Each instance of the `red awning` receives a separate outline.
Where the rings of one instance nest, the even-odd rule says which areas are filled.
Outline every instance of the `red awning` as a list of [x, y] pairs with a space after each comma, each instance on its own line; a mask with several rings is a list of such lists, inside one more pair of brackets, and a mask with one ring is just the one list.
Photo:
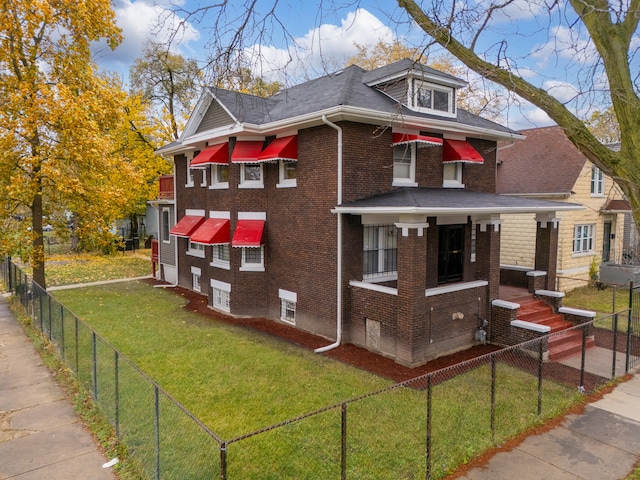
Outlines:
[[443, 145], [443, 140], [439, 138], [414, 134], [393, 133], [393, 146], [414, 143], [437, 146]]
[[204, 217], [202, 216], [185, 215], [170, 231], [169, 233], [176, 236], [183, 237], [189, 237], [204, 220]]
[[263, 220], [238, 220], [234, 233], [232, 243], [232, 247], [259, 247], [264, 244], [263, 238], [265, 221]]
[[228, 143], [225, 143], [209, 146], [202, 150], [190, 163], [189, 168], [204, 168], [208, 165], [213, 164], [228, 164], [229, 161], [228, 156]]
[[443, 163], [456, 162], [461, 162], [481, 164], [484, 164], [484, 158], [466, 141], [445, 139], [443, 145]]
[[297, 161], [298, 157], [297, 140], [297, 135], [278, 138], [272, 142], [263, 150], [258, 158], [259, 161], [274, 161], [278, 160]]
[[217, 245], [230, 243], [230, 228], [228, 219], [213, 218], [209, 218], [202, 223], [194, 232], [190, 237], [191, 242], [209, 245]]
[[237, 163], [260, 163], [259, 157], [262, 151], [263, 141], [237, 141], [232, 154], [232, 162]]

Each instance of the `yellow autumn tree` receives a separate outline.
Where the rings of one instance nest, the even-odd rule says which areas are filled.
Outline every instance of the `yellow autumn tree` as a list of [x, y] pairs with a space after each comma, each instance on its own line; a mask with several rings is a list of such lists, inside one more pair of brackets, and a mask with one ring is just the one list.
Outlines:
[[[117, 153], [110, 131], [121, 121], [126, 95], [114, 79], [99, 75], [91, 59], [90, 44], [104, 38], [113, 49], [121, 41], [110, 0], [59, 0], [52, 2], [4, 0], [0, 6], [0, 151], [0, 197], [4, 207], [0, 213], [0, 254], [18, 254], [32, 263], [34, 281], [45, 287], [43, 240], [43, 216], [66, 210], [80, 216], [79, 233], [92, 238], [107, 238], [111, 222], [127, 203], [129, 186], [137, 181], [135, 169]], [[27, 229], [18, 219], [23, 213], [31, 223]]]

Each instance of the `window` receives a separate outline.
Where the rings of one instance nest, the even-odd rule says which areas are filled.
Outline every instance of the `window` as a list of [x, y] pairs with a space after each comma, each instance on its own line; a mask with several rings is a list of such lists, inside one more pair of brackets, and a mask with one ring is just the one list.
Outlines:
[[192, 289], [197, 292], [201, 292], [201, 269], [196, 267], [191, 267], [192, 279]]
[[382, 278], [395, 278], [397, 275], [397, 230], [395, 226], [391, 225], [386, 225], [382, 226], [364, 226], [363, 245], [364, 254], [363, 257], [363, 264], [364, 278], [375, 278], [379, 280]]
[[291, 161], [279, 160], [279, 182], [277, 185], [278, 188], [289, 187], [295, 187], [297, 184], [297, 174], [296, 176], [297, 162], [295, 161]]
[[240, 183], [239, 188], [263, 188], [263, 165], [261, 164], [243, 163], [240, 165], [241, 173]]
[[573, 253], [589, 253], [593, 252], [594, 224], [587, 224], [585, 225], [576, 225], [574, 228]]
[[262, 246], [258, 248], [252, 247], [242, 247], [242, 261], [240, 270], [245, 271], [264, 271], [264, 261], [263, 248]]
[[428, 111], [434, 113], [444, 113], [450, 115], [455, 114], [455, 107], [453, 99], [454, 95], [453, 88], [446, 87], [419, 81], [414, 81], [413, 103], [414, 107], [418, 110]]
[[[186, 166], [187, 173], [186, 177], [187, 181], [185, 187], [193, 187], [194, 185], [194, 170], [190, 168], [190, 163], [192, 159], [192, 158], [187, 157]], [[195, 152], [195, 156], [196, 155], [200, 152]]]
[[211, 178], [210, 189], [227, 189], [229, 186], [229, 166], [220, 164], [213, 164], [211, 167]]
[[279, 289], [279, 296], [281, 303], [281, 320], [288, 323], [295, 325], [296, 321], [296, 315], [297, 293]]
[[170, 210], [167, 208], [162, 208], [162, 240], [165, 244], [170, 242]]
[[602, 171], [597, 167], [593, 166], [592, 168], [591, 187], [591, 195], [598, 196], [604, 195], [604, 175]]
[[401, 145], [397, 145], [393, 147], [393, 185], [411, 185], [415, 186], [415, 144], [405, 144]]
[[462, 163], [456, 162], [452, 162], [448, 163], [443, 163], [443, 188], [462, 188], [465, 186], [462, 182]]
[[227, 283], [211, 279], [212, 295], [211, 302], [213, 307], [226, 312], [230, 312], [230, 299], [231, 285]]
[[189, 241], [189, 245], [187, 253], [189, 255], [198, 257], [203, 258], [205, 257], [205, 245], [198, 243], [196, 243]]
[[211, 265], [216, 267], [228, 269], [230, 268], [230, 244], [222, 244], [220, 245], [213, 245], [213, 255]]

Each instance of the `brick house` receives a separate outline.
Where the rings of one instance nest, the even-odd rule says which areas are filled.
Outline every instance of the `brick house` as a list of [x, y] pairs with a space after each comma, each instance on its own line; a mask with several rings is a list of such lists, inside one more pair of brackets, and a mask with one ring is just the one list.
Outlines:
[[455, 107], [456, 90], [466, 85], [462, 80], [406, 59], [368, 72], [356, 66], [286, 89], [267, 99], [213, 88], [206, 89], [178, 141], [162, 148], [159, 153], [175, 160], [175, 219], [164, 219], [171, 222], [166, 248], [174, 241], [177, 283], [206, 295], [211, 308], [233, 315], [266, 317], [328, 338], [327, 349], [347, 341], [414, 367], [438, 356], [475, 345], [480, 318], [492, 322], [492, 302], [500, 296], [500, 223], [504, 213], [530, 213], [536, 232], [537, 268], [546, 274], [537, 280], [539, 289], [554, 286], [558, 211], [580, 208], [566, 203], [496, 195], [496, 143], [521, 139], [521, 134]]
[[[570, 141], [559, 126], [523, 130], [519, 133], [526, 137], [523, 141], [501, 145], [498, 152], [497, 193], [515, 196], [581, 204], [585, 206], [583, 210], [558, 212], [559, 225], [556, 290], [567, 291], [585, 284], [590, 278], [592, 264], [608, 263], [623, 264], [623, 255], [629, 247], [633, 224], [630, 218], [630, 207], [617, 184], [589, 161]], [[501, 252], [502, 269], [533, 269], [535, 254], [532, 240], [535, 236], [535, 228], [530, 221], [530, 215], [504, 215], [502, 227], [503, 237]]]

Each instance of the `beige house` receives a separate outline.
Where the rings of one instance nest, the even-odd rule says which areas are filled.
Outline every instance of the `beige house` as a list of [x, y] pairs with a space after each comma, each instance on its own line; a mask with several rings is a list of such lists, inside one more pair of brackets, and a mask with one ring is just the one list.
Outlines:
[[[629, 227], [625, 233], [625, 216], [629, 224], [629, 207], [616, 183], [590, 162], [568, 139], [560, 127], [555, 126], [520, 131], [527, 139], [498, 147], [497, 193], [539, 199], [576, 203], [584, 206], [584, 210], [558, 212], [557, 217], [559, 224], [557, 269], [557, 291], [567, 291], [586, 284], [594, 268], [603, 262], [626, 263]], [[502, 215], [501, 269], [534, 270], [536, 225], [531, 222], [531, 214]]]

